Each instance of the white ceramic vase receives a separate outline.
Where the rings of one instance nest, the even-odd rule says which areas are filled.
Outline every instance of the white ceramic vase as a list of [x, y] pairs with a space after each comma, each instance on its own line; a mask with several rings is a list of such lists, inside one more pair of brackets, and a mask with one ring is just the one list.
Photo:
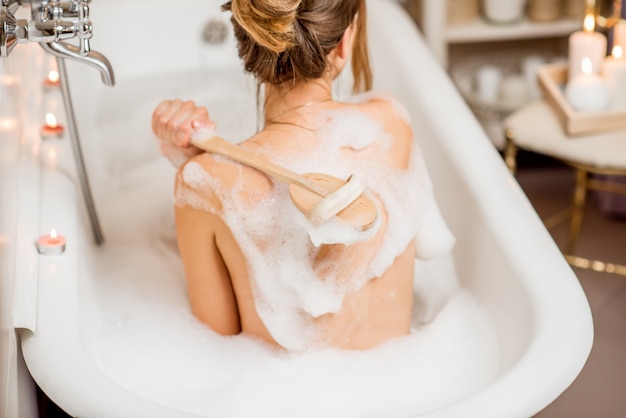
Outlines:
[[524, 15], [527, 0], [482, 0], [482, 6], [485, 17], [492, 22], [497, 23], [512, 23], [520, 20]]

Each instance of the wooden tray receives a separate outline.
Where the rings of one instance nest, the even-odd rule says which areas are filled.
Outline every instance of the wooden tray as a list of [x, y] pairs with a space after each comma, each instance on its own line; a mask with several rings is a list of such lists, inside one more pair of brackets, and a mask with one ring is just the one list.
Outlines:
[[538, 80], [545, 99], [553, 109], [563, 124], [565, 131], [570, 135], [578, 135], [601, 131], [626, 129], [626, 111], [584, 112], [575, 111], [569, 104], [565, 98], [563, 93], [563, 89], [568, 77], [568, 73], [567, 66], [563, 64], [548, 64], [540, 67], [538, 71]]

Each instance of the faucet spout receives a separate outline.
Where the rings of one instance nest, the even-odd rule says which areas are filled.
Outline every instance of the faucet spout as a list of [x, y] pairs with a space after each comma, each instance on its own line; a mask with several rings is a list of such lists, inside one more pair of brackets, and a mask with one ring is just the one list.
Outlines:
[[49, 42], [40, 44], [45, 51], [57, 57], [64, 58], [88, 64], [90, 66], [95, 68], [100, 71], [103, 83], [108, 86], [115, 86], [115, 78], [112, 66], [106, 57], [96, 51], [91, 50], [85, 55], [82, 54], [80, 48], [64, 42]]

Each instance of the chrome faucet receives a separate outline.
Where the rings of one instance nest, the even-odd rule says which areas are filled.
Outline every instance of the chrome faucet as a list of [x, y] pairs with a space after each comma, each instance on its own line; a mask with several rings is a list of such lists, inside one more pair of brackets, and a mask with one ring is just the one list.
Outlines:
[[[108, 59], [98, 52], [91, 50], [90, 41], [92, 34], [92, 25], [89, 19], [89, 0], [63, 0], [59, 1], [39, 0], [2, 0], [2, 7], [0, 11], [0, 56], [4, 57], [8, 56], [16, 45], [29, 42], [38, 42], [45, 51], [55, 56], [85, 63], [99, 70], [104, 84], [111, 86], [115, 84], [114, 74]], [[30, 4], [32, 20], [16, 19], [14, 14], [18, 6]], [[76, 38], [80, 41], [78, 47], [64, 41]]]
[[[37, 42], [44, 50], [57, 58], [61, 89], [68, 125], [71, 143], [79, 180], [96, 244], [101, 245], [104, 240], [85, 166], [76, 119], [73, 107], [65, 65], [65, 59], [86, 63], [100, 71], [104, 85], [113, 86], [115, 82], [113, 70], [107, 58], [95, 51], [91, 50], [92, 25], [89, 19], [89, 0], [2, 0], [0, 10], [0, 57], [7, 57], [18, 43]], [[14, 14], [19, 6], [30, 4], [31, 20], [16, 19]], [[78, 47], [65, 41], [74, 38], [78, 39]]]

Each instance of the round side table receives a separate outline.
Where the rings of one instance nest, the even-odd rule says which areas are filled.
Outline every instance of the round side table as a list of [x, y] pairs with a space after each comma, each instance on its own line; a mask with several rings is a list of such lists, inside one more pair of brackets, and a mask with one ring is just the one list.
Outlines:
[[532, 103], [518, 110], [504, 120], [506, 143], [504, 156], [507, 166], [514, 175], [516, 170], [516, 156], [519, 149], [530, 151], [557, 159], [572, 167], [576, 172], [576, 180], [573, 195], [573, 206], [545, 223], [548, 228], [566, 220], [570, 220], [568, 239], [564, 253], [569, 263], [577, 267], [618, 274], [626, 276], [626, 266], [575, 256], [573, 254], [581, 229], [587, 193], [590, 190], [595, 190], [626, 195], [626, 185], [601, 180], [591, 175], [626, 175], [626, 129], [594, 133], [586, 135], [570, 136], [566, 135], [560, 122], [548, 104], [541, 100]]

